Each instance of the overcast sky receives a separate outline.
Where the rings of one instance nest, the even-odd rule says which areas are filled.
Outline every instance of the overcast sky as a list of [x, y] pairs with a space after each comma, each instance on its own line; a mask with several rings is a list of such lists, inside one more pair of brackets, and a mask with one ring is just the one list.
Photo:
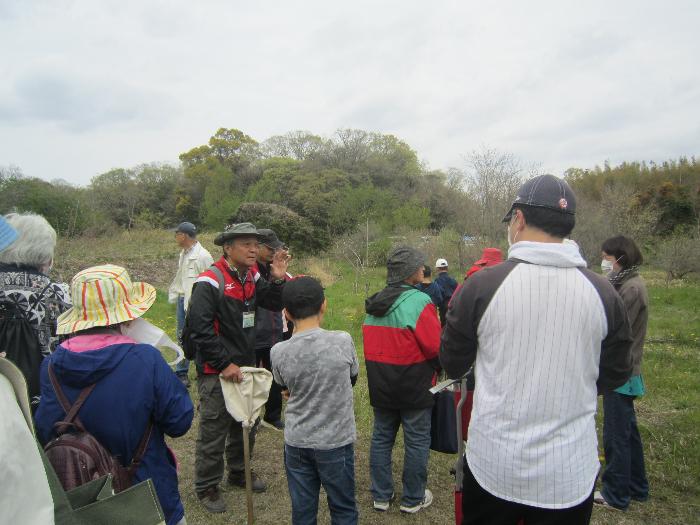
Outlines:
[[604, 161], [658, 160], [700, 153], [700, 1], [503, 1], [499, 2], [383, 1], [208, 1], [0, 0], [0, 166], [18, 165], [26, 175], [85, 184], [96, 175], [115, 167], [129, 167], [146, 162], [176, 162], [179, 154], [205, 142], [220, 127], [238, 128], [259, 141], [294, 130], [307, 130], [326, 137], [345, 126], [393, 134], [406, 141], [430, 168], [464, 167], [464, 155], [483, 146], [496, 148], [558, 175], [570, 166], [591, 167]]

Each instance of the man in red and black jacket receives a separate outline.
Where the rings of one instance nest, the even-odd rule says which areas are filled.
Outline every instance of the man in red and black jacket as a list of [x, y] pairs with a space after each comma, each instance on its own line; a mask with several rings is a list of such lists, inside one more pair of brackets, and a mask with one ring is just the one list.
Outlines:
[[[282, 252], [275, 256], [270, 266], [272, 281], [263, 280], [257, 271], [253, 271], [257, 260], [259, 236], [257, 229], [251, 223], [241, 223], [230, 226], [216, 237], [214, 243], [223, 247], [224, 254], [214, 265], [223, 275], [224, 292], [222, 297], [219, 291], [219, 276], [211, 268], [199, 275], [194, 285], [187, 320], [197, 349], [196, 359], [200, 405], [200, 419], [195, 458], [195, 490], [204, 507], [210, 512], [225, 512], [226, 507], [218, 488], [224, 473], [223, 455], [225, 451], [229, 485], [245, 487], [242, 427], [226, 410], [218, 375], [225, 380], [238, 382], [242, 380], [241, 366], [255, 366], [255, 312], [257, 305], [273, 310], [282, 310], [281, 297], [287, 266], [287, 255]], [[266, 484], [253, 473], [253, 490], [260, 493], [266, 490]], [[252, 454], [256, 425], [250, 432], [250, 449]]]

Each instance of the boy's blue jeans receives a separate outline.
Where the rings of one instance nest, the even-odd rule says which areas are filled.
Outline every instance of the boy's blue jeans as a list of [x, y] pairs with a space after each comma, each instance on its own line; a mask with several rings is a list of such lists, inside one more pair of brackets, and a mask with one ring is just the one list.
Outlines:
[[285, 467], [292, 506], [292, 525], [315, 525], [317, 521], [318, 502], [320, 486], [323, 485], [326, 494], [331, 516], [331, 525], [356, 525], [359, 521], [355, 495], [354, 462], [354, 448], [352, 443], [345, 446], [328, 450], [320, 450], [294, 447], [286, 444], [284, 449]]
[[371, 489], [374, 501], [389, 502], [394, 492], [392, 469], [392, 452], [399, 425], [403, 425], [404, 441], [404, 460], [402, 480], [403, 488], [401, 504], [407, 506], [415, 506], [423, 500], [427, 481], [427, 466], [429, 454], [432, 409], [386, 409], [374, 407], [374, 424], [370, 452], [370, 467]]
[[[181, 339], [185, 321], [184, 296], [179, 296], [176, 305], [177, 333], [178, 342], [181, 346]], [[176, 366], [175, 374], [181, 377], [187, 377], [189, 370], [189, 361], [183, 358]]]

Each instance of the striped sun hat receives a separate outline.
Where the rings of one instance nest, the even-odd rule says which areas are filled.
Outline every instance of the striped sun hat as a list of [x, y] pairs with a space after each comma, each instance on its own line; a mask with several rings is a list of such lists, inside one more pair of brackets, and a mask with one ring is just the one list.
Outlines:
[[102, 265], [85, 269], [74, 276], [71, 283], [71, 293], [73, 304], [71, 308], [58, 317], [57, 334], [68, 334], [95, 327], [114, 325], [140, 317], [151, 307], [156, 298], [156, 291], [154, 287], [144, 282], [132, 282], [126, 269], [113, 265]]

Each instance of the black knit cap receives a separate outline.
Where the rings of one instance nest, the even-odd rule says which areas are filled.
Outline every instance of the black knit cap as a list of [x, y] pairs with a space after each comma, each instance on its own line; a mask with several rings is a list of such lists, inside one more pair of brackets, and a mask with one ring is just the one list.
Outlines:
[[522, 206], [540, 207], [546, 208], [573, 215], [575, 214], [576, 206], [576, 201], [575, 196], [571, 188], [564, 180], [548, 174], [530, 179], [521, 186], [513, 202], [509, 211], [504, 218], [502, 222], [508, 222], [511, 220], [514, 208]]
[[426, 258], [421, 252], [411, 247], [405, 246], [400, 246], [391, 251], [387, 260], [387, 285], [396, 284], [402, 282], [416, 272], [417, 269], [424, 266]]

